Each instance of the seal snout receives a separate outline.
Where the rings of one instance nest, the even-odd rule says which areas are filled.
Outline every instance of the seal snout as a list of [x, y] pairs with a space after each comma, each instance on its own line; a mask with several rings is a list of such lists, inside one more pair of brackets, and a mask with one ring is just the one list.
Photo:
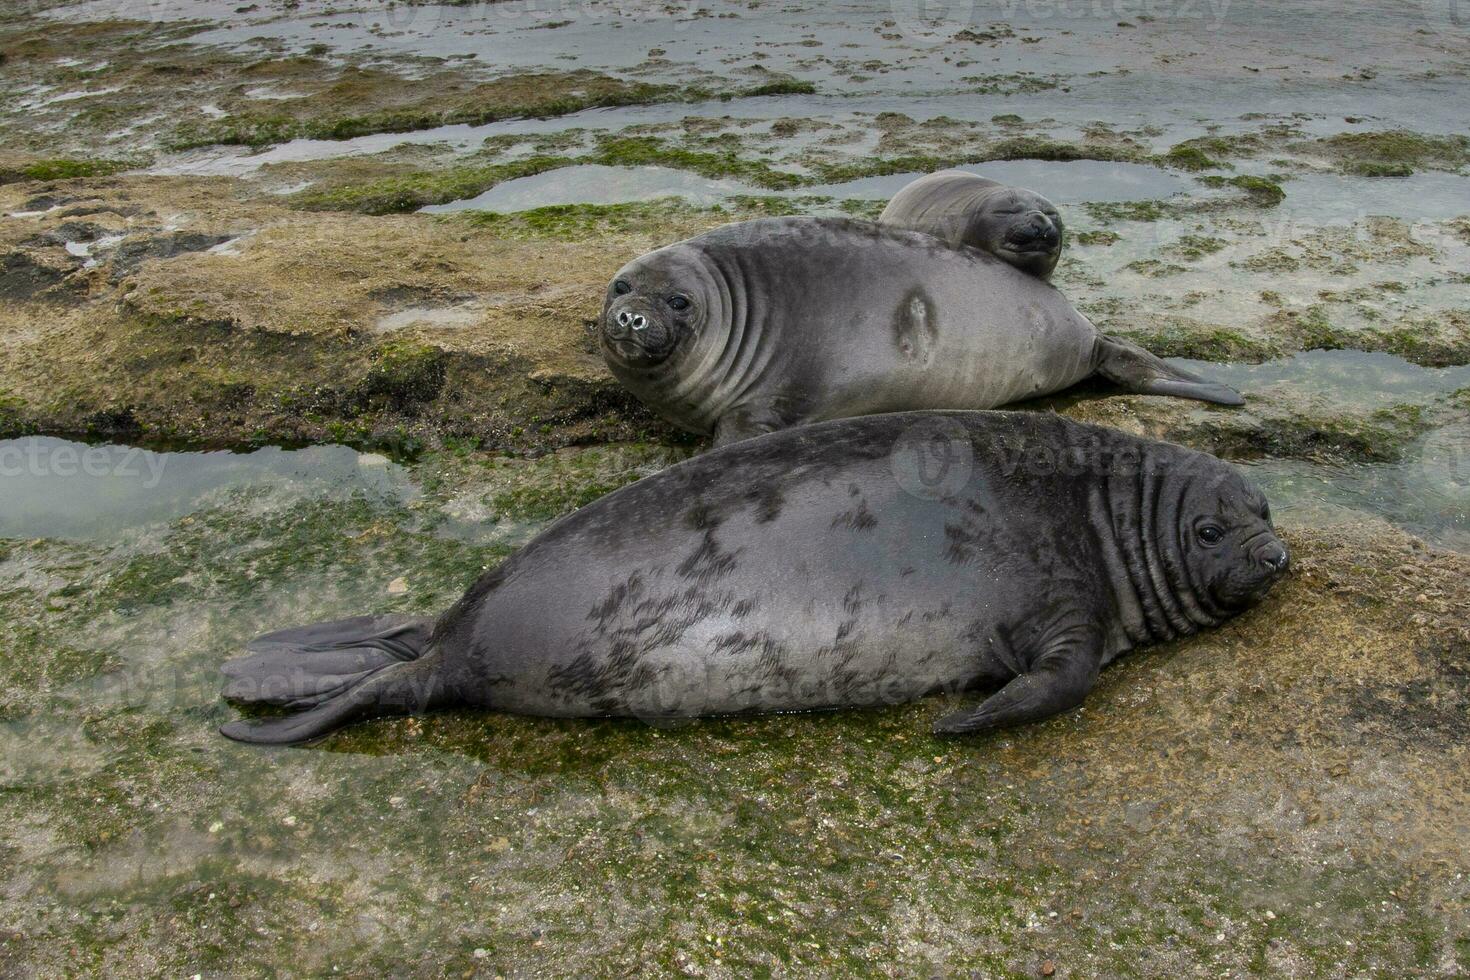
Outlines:
[[1050, 250], [1060, 246], [1061, 234], [1056, 224], [1048, 215], [1038, 210], [1033, 210], [1026, 213], [1014, 227], [1008, 237], [1013, 244], [1032, 250]]
[[1258, 549], [1255, 556], [1259, 562], [1268, 568], [1273, 576], [1278, 576], [1285, 573], [1289, 566], [1289, 552], [1283, 543], [1273, 538]]
[[602, 330], [606, 349], [624, 361], [643, 363], [668, 356], [677, 340], [677, 324], [647, 296], [625, 294], [616, 296], [609, 303], [603, 315]]
[[636, 331], [646, 330], [649, 320], [642, 314], [634, 314], [624, 309], [618, 313], [615, 319], [618, 326]]
[[638, 308], [644, 304], [634, 303], [621, 303], [617, 309], [608, 309], [604, 318], [604, 330], [609, 338], [615, 340], [638, 339], [647, 332], [653, 321], [652, 310]]

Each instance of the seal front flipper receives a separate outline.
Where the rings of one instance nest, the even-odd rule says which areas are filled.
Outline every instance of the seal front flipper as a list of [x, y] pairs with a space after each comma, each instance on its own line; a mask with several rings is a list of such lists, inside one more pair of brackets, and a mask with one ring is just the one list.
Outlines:
[[247, 645], [250, 655], [226, 663], [222, 670], [227, 679], [224, 696], [237, 702], [286, 706], [300, 713], [274, 718], [231, 722], [220, 729], [222, 734], [239, 741], [268, 744], [290, 744], [312, 740], [360, 717], [418, 712], [442, 701], [445, 695], [439, 672], [441, 656], [431, 645], [432, 620], [399, 616], [363, 617], [268, 634]]
[[1030, 670], [1015, 677], [978, 707], [949, 714], [934, 723], [934, 734], [947, 735], [972, 734], [1044, 719], [1078, 706], [1094, 686], [1099, 672], [1103, 652], [1101, 636], [1094, 626], [1075, 626], [1056, 637], [1044, 654], [1033, 661]]
[[1230, 406], [1244, 405], [1244, 399], [1236, 390], [1225, 385], [1211, 382], [1172, 366], [1137, 345], [1120, 338], [1099, 334], [1094, 349], [1094, 372], [1128, 390], [1140, 393], [1188, 398]]
[[771, 409], [750, 406], [734, 409], [721, 416], [714, 428], [712, 448], [718, 448], [796, 425], [796, 420], [788, 419]]

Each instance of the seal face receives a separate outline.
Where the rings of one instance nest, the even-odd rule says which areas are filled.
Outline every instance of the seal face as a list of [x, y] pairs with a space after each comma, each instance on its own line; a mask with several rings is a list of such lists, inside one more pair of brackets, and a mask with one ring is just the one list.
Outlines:
[[679, 344], [693, 336], [707, 311], [695, 283], [681, 282], [676, 261], [662, 266], [647, 265], [643, 274], [620, 276], [610, 283], [601, 322], [603, 346], [607, 355], [632, 368], [652, 368], [667, 360]]
[[[735, 223], [647, 254], [625, 265], [609, 284], [600, 321], [600, 344], [607, 366], [620, 383], [667, 420], [692, 431], [713, 434], [717, 445], [799, 424], [863, 414], [924, 409], [983, 409], [1054, 392], [1096, 373], [1136, 391], [1240, 404], [1238, 393], [1179, 370], [1126, 342], [1103, 336], [1050, 285], [977, 248], [948, 246], [933, 236], [850, 219], [787, 217]], [[1034, 246], [1053, 232], [1026, 207], [1025, 196], [1008, 190], [986, 197], [988, 210], [965, 211], [959, 218], [982, 221], [995, 249], [1027, 262], [1041, 254]]]
[[839, 420], [768, 435], [698, 456], [609, 495], [557, 522], [481, 579], [438, 621], [367, 616], [272, 634], [251, 644], [249, 656], [225, 665], [232, 700], [283, 705], [296, 714], [224, 726], [224, 734], [245, 741], [284, 743], [312, 739], [357, 718], [461, 703], [536, 716], [666, 719], [756, 711], [786, 711], [888, 704], [977, 687], [991, 692], [976, 706], [937, 720], [937, 732], [975, 732], [1044, 718], [1080, 704], [1105, 664], [1128, 649], [1210, 628], [1259, 600], [1289, 565], [1261, 493], [1233, 467], [1204, 454], [1038, 413], [922, 412]]
[[1050, 277], [1060, 259], [1064, 235], [1064, 224], [1054, 204], [1037, 194], [1021, 188], [1004, 188], [987, 195], [974, 211], [964, 243], [988, 251], [1024, 272], [1046, 280]]
[[966, 246], [986, 251], [1022, 271], [1042, 279], [1049, 279], [1059, 260], [1065, 237], [1065, 226], [1055, 206], [1044, 197], [1029, 190], [1013, 187], [965, 171], [945, 170], [918, 179], [903, 188], [885, 208], [878, 220], [881, 224], [932, 235], [955, 247]]

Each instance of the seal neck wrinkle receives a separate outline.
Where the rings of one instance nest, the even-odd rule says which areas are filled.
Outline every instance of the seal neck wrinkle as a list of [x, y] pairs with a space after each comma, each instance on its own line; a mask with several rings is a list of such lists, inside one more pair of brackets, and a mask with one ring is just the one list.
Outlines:
[[692, 278], [705, 305], [698, 327], [686, 348], [679, 351], [661, 370], [654, 382], [659, 399], [679, 406], [683, 413], [706, 429], [712, 428], [727, 406], [721, 389], [725, 386], [726, 354], [732, 335], [737, 336], [743, 331], [744, 303], [737, 287], [733, 287], [728, 276], [706, 251], [689, 248], [685, 270]]
[[1176, 639], [1218, 622], [1213, 603], [1200, 593], [1188, 571], [1180, 549], [1178, 528], [1184, 480], [1176, 480], [1161, 462], [1146, 455], [1129, 461], [1131, 465], [1117, 466], [1089, 491], [1089, 509], [1109, 574], [1109, 580], [1125, 632], [1134, 645]]
[[720, 310], [710, 310], [700, 345], [700, 361], [686, 376], [684, 387], [692, 394], [697, 385], [704, 411], [714, 420], [742, 402], [744, 394], [763, 376], [770, 355], [770, 344], [765, 342], [766, 324], [757, 319], [755, 310], [766, 305], [751, 302], [762, 271], [748, 268], [749, 249], [735, 249], [717, 256], [703, 253], [701, 267], [709, 278], [709, 291], [720, 296]]

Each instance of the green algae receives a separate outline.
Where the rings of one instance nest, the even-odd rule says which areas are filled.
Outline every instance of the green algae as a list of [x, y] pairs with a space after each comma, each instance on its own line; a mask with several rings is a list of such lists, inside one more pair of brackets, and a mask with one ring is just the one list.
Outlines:
[[1408, 446], [1432, 426], [1422, 405], [1398, 404], [1363, 415], [1315, 412], [1271, 412], [1260, 420], [1243, 413], [1214, 415], [1192, 432], [1214, 453], [1234, 459], [1304, 459], [1328, 463], [1387, 463], [1401, 461]]
[[[594, 109], [656, 104], [816, 93], [813, 83], [792, 79], [776, 79], [754, 86], [716, 91], [702, 86], [681, 86], [618, 79], [588, 71], [564, 73], [551, 72], [512, 76], [480, 85], [473, 92], [447, 101], [430, 94], [417, 104], [347, 115], [299, 116], [280, 109], [258, 112], [236, 112], [221, 119], [187, 123], [179, 127], [168, 140], [168, 148], [177, 151], [212, 145], [242, 145], [258, 148], [298, 139], [345, 140], [374, 134], [410, 132], [450, 125], [476, 126], [513, 118], [552, 118]], [[365, 93], [358, 101], [368, 102]]]
[[457, 166], [438, 171], [425, 171], [358, 184], [298, 192], [290, 198], [293, 205], [308, 210], [347, 210], [373, 215], [384, 215], [417, 210], [427, 205], [440, 204], [476, 196], [504, 181], [533, 175], [568, 165], [574, 161], [566, 157], [538, 155], [512, 161], [485, 165]]
[[1088, 230], [1073, 234], [1072, 239], [1075, 243], [1085, 246], [1110, 246], [1120, 241], [1123, 237], [1115, 232], [1104, 230]]
[[1221, 168], [1223, 164], [1209, 156], [1202, 147], [1196, 144], [1183, 143], [1173, 147], [1160, 158], [1162, 162], [1185, 170], [1196, 171]]
[[1286, 329], [1300, 348], [1334, 350], [1350, 349], [1390, 353], [1423, 367], [1448, 367], [1470, 363], [1470, 337], [1463, 332], [1446, 334], [1442, 323], [1432, 319], [1419, 322], [1402, 322], [1390, 327], [1374, 327], [1349, 330], [1333, 324], [1326, 305], [1315, 304], [1302, 311], [1286, 311], [1282, 316]]
[[27, 426], [24, 420], [23, 414], [25, 407], [24, 401], [8, 394], [4, 389], [0, 389], [0, 438], [11, 438], [25, 433]]
[[1211, 236], [1189, 234], [1181, 236], [1177, 242], [1167, 248], [1168, 253], [1191, 261], [1200, 259], [1219, 252], [1228, 247], [1230, 243], [1223, 239]]
[[608, 205], [594, 204], [553, 205], [509, 213], [482, 211], [467, 211], [441, 216], [438, 220], [460, 222], [474, 227], [494, 230], [497, 235], [508, 238], [528, 238], [570, 241], [588, 237], [631, 232], [653, 219], [665, 219], [674, 212], [692, 213], [715, 210], [694, 208], [681, 198], [666, 198], [653, 201], [628, 202]]
[[731, 177], [771, 190], [789, 189], [797, 186], [803, 181], [799, 175], [777, 170], [762, 162], [743, 159], [734, 148], [721, 153], [700, 152], [670, 145], [666, 141], [653, 137], [608, 137], [600, 140], [595, 151], [577, 162], [619, 166], [658, 165], [687, 171], [713, 178]]
[[1281, 346], [1226, 327], [1197, 325], [1185, 322], [1177, 322], [1161, 328], [1147, 330], [1128, 328], [1118, 330], [1119, 335], [1136, 342], [1158, 356], [1222, 362], [1233, 361], [1258, 363], [1281, 356], [1284, 352]]
[[448, 125], [482, 125], [500, 120], [525, 117], [550, 118], [596, 108], [642, 105], [673, 101], [689, 101], [709, 95], [704, 91], [640, 82], [628, 82], [586, 72], [520, 75], [481, 86], [477, 96], [461, 106], [444, 106], [431, 99], [423, 104], [351, 115], [302, 118], [279, 109], [262, 114], [236, 113], [217, 120], [184, 124], [168, 141], [169, 148], [176, 151], [212, 145], [241, 145], [259, 148], [296, 139], [344, 140], [379, 133], [408, 132]]
[[1428, 136], [1404, 130], [1338, 134], [1318, 140], [1314, 146], [1336, 160], [1345, 173], [1369, 176], [1408, 176], [1417, 168], [1455, 170], [1470, 162], [1470, 136]]
[[[573, 241], [634, 232], [645, 232], [652, 227], [705, 221], [734, 220], [802, 214], [830, 203], [826, 197], [790, 197], [735, 195], [723, 204], [698, 207], [679, 197], [612, 204], [581, 204], [553, 205], [513, 212], [463, 211], [439, 216], [438, 220], [491, 230], [502, 238], [558, 241]], [[874, 218], [884, 202], [844, 201], [838, 205], [843, 212]]]
[[1143, 154], [1129, 148], [1099, 143], [1075, 143], [1028, 135], [1006, 138], [984, 147], [949, 153], [919, 153], [861, 159], [837, 164], [821, 161], [813, 162], [816, 182], [835, 183], [870, 177], [913, 172], [923, 173], [963, 165], [993, 161], [1025, 160], [1072, 161], [1084, 160], [1134, 162], [1142, 159]]
[[447, 486], [488, 483], [487, 505], [497, 519], [543, 524], [590, 503], [627, 484], [662, 469], [684, 457], [687, 451], [662, 445], [633, 443], [562, 451], [533, 459], [471, 457], [479, 468], [468, 478], [462, 473], [451, 476]]
[[591, 152], [575, 157], [556, 155], [536, 155], [499, 163], [459, 165], [437, 170], [424, 170], [372, 181], [298, 192], [290, 198], [294, 205], [308, 210], [347, 210], [376, 215], [407, 212], [431, 205], [472, 198], [505, 181], [533, 175], [568, 166], [594, 164], [613, 166], [661, 166], [684, 170], [714, 178], [733, 177], [766, 189], [790, 189], [804, 182], [800, 176], [776, 169], [765, 163], [743, 159], [733, 150], [717, 153], [689, 150], [655, 137], [622, 137], [603, 137]]
[[1102, 223], [1121, 221], [1151, 222], [1160, 220], [1172, 214], [1173, 206], [1168, 202], [1152, 200], [1142, 201], [1098, 202], [1085, 202], [1083, 207], [1087, 214], [1095, 221]]
[[[39, 160], [19, 167], [14, 173], [20, 178], [38, 181], [48, 181], [109, 176], [139, 166], [140, 161], [124, 159], [98, 159], [52, 158]], [[4, 182], [4, 174], [0, 172], [0, 183]]]
[[733, 92], [723, 93], [718, 97], [726, 101], [736, 98], [749, 98], [788, 95], [809, 95], [818, 93], [816, 85], [809, 81], [794, 79], [778, 79]]
[[1250, 201], [1262, 207], [1274, 207], [1286, 198], [1286, 192], [1278, 182], [1269, 178], [1253, 175], [1239, 175], [1228, 177], [1213, 175], [1207, 175], [1197, 179], [1208, 186], [1217, 187], [1235, 187], [1244, 191]]
[[372, 366], [359, 385], [359, 396], [370, 406], [382, 399], [391, 407], [402, 408], [417, 402], [433, 401], [444, 388], [446, 355], [441, 349], [409, 340], [395, 340], [380, 345], [372, 353]]

